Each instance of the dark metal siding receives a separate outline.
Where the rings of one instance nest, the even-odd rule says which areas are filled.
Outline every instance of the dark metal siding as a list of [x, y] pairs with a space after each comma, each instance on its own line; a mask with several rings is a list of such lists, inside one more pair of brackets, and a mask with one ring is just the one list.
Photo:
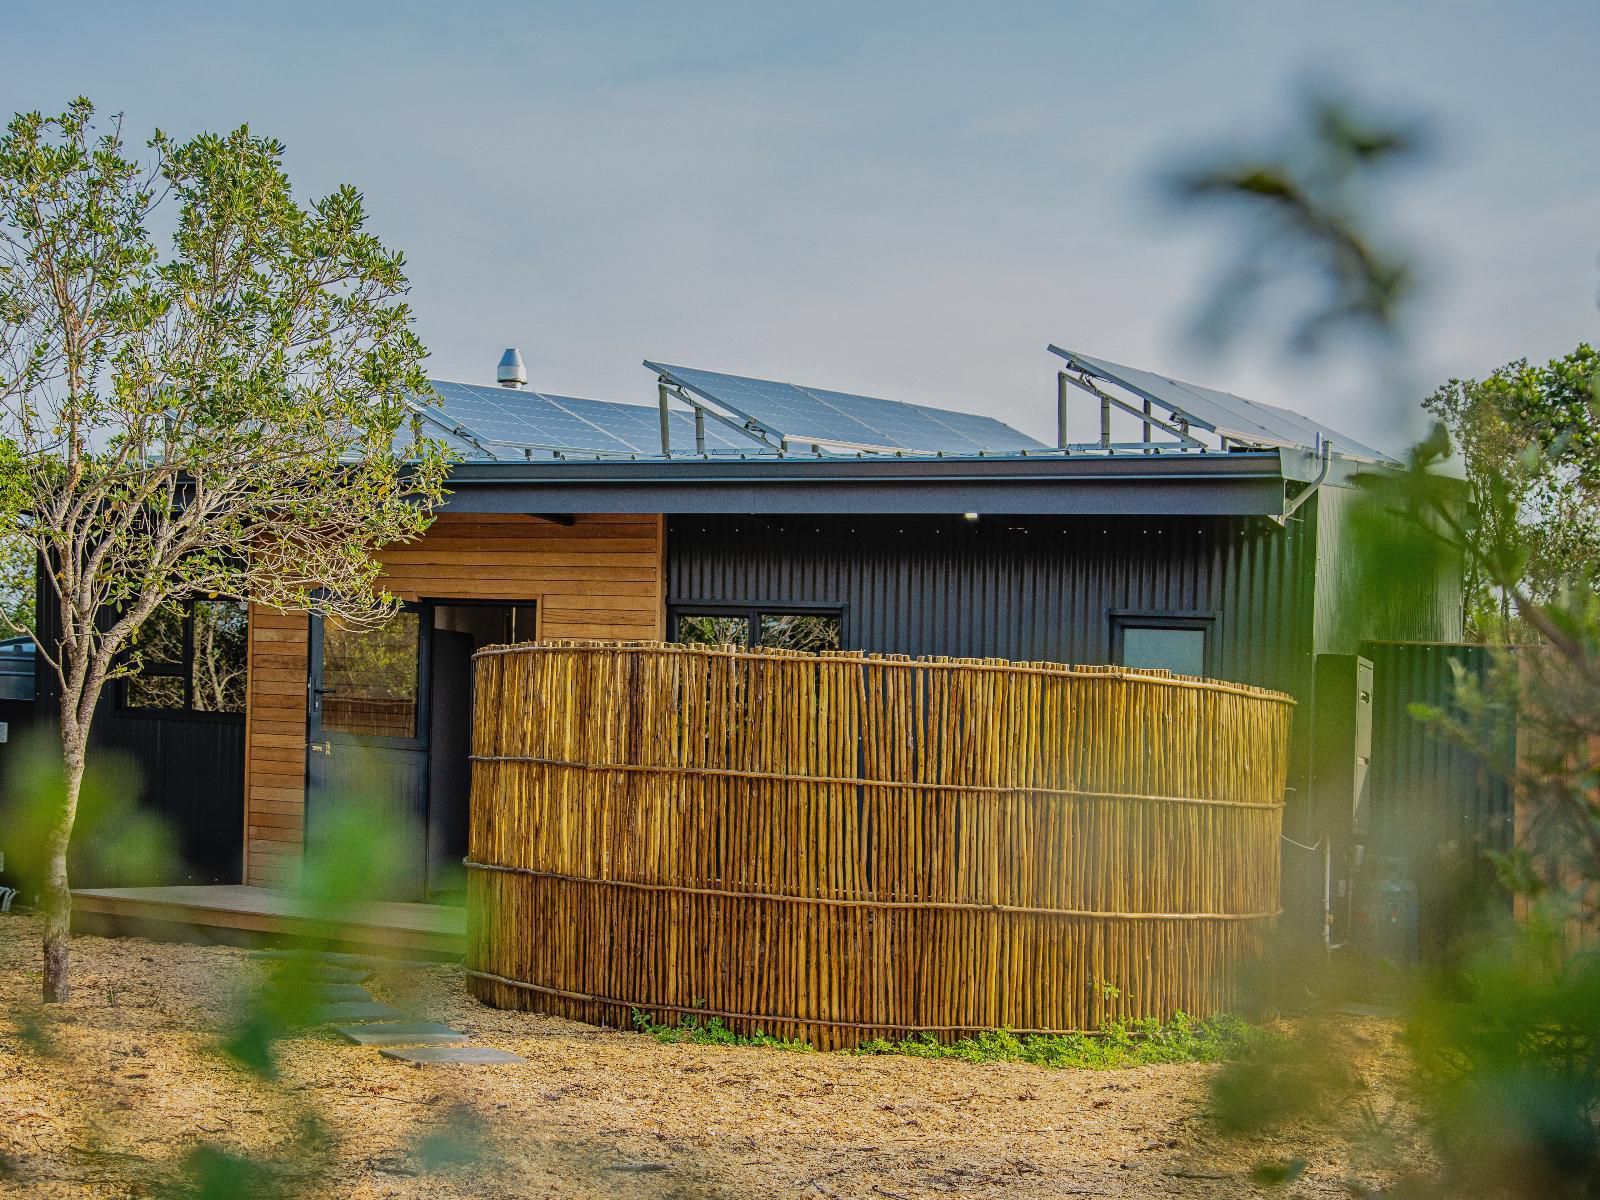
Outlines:
[[1216, 676], [1296, 692], [1309, 682], [1309, 575], [1300, 545], [1305, 534], [1259, 518], [982, 518], [974, 524], [950, 517], [806, 517], [777, 518], [675, 517], [668, 524], [668, 600], [675, 604], [727, 602], [835, 604], [844, 608], [846, 645], [868, 651], [1094, 663], [1111, 661], [1113, 609], [1213, 612], [1212, 661]]

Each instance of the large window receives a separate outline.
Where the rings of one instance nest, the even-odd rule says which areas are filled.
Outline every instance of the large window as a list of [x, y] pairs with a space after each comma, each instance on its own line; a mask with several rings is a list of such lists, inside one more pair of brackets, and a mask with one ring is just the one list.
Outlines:
[[1211, 674], [1209, 663], [1209, 636], [1214, 617], [1208, 613], [1175, 613], [1121, 611], [1112, 613], [1114, 653], [1117, 662], [1124, 666], [1148, 669], [1165, 669], [1182, 675], [1203, 676]]
[[778, 606], [680, 606], [671, 610], [673, 640], [689, 644], [758, 646], [809, 651], [837, 650], [841, 648], [843, 628], [842, 615], [839, 609], [795, 609]]
[[247, 658], [247, 613], [244, 604], [230, 600], [197, 600], [189, 602], [173, 602], [160, 606], [145, 623], [138, 636], [139, 671], [123, 681], [122, 704], [127, 709], [227, 713], [244, 712]]

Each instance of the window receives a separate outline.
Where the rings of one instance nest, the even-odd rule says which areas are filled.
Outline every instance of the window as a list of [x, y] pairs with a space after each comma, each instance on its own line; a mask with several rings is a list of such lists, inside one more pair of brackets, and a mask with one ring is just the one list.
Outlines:
[[689, 644], [758, 646], [818, 652], [841, 649], [842, 644], [842, 613], [836, 609], [787, 609], [780, 607], [709, 606], [702, 608], [686, 606], [672, 610], [672, 627], [676, 641]]
[[245, 706], [247, 647], [247, 613], [244, 605], [231, 599], [164, 603], [147, 620], [138, 635], [139, 671], [124, 681], [122, 697], [124, 708], [135, 709], [219, 713], [242, 713]]
[[1126, 667], [1146, 669], [1164, 669], [1182, 675], [1205, 676], [1209, 674], [1209, 633], [1213, 620], [1212, 613], [1197, 613], [1112, 612], [1113, 651], [1116, 661]]
[[378, 627], [351, 627], [329, 616], [323, 625], [321, 726], [323, 733], [404, 738], [418, 737], [420, 615], [416, 610], [402, 610]]
[[744, 616], [680, 613], [676, 620], [676, 642], [705, 645], [752, 645], [751, 621]]

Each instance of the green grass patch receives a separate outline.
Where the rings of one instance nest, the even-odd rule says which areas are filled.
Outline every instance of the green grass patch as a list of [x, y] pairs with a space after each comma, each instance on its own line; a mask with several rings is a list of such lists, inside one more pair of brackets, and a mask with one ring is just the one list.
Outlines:
[[[1153, 1019], [1111, 1022], [1097, 1034], [1019, 1035], [1003, 1030], [989, 1031], [944, 1044], [928, 1033], [897, 1040], [875, 1039], [848, 1053], [859, 1055], [896, 1054], [928, 1059], [956, 1059], [970, 1063], [1017, 1062], [1056, 1068], [1117, 1069], [1164, 1063], [1200, 1063], [1232, 1060], [1276, 1036], [1237, 1017], [1226, 1014], [1197, 1020], [1180, 1013], [1165, 1024]], [[758, 1030], [748, 1036], [734, 1032], [719, 1018], [691, 1019], [678, 1024], [658, 1024], [643, 1011], [633, 1011], [634, 1027], [664, 1043], [763, 1047], [810, 1052], [815, 1048], [805, 1040], [776, 1038]]]
[[810, 1043], [800, 1039], [784, 1039], [767, 1035], [759, 1028], [749, 1035], [739, 1034], [728, 1028], [720, 1017], [712, 1017], [705, 1021], [695, 1018], [676, 1024], [658, 1024], [646, 1013], [636, 1008], [631, 1015], [634, 1027], [641, 1032], [652, 1036], [662, 1043], [688, 1043], [702, 1045], [749, 1046], [772, 1048], [801, 1052], [813, 1052], [815, 1048]]

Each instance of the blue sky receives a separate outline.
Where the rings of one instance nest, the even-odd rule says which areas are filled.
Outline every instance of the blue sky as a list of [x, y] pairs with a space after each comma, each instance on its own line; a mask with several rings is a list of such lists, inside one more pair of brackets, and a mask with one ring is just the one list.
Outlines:
[[1185, 337], [1186, 325], [1229, 244], [1220, 225], [1166, 207], [1153, 181], [1164, 164], [1230, 138], [1267, 137], [1289, 118], [1298, 82], [1317, 76], [1383, 106], [1432, 117], [1437, 150], [1387, 193], [1382, 222], [1420, 249], [1430, 291], [1404, 374], [1414, 395], [1453, 374], [1480, 374], [1513, 357], [1549, 358], [1597, 335], [1600, 280], [1600, 3], [1231, 4], [565, 5], [286, 2], [264, 5], [9, 2], [0, 12], [0, 111], [58, 108], [79, 92], [127, 116], [130, 130], [184, 134], [246, 123], [287, 143], [290, 172], [305, 195], [351, 181], [366, 193], [376, 232], [408, 255], [419, 328], [438, 376], [487, 383], [503, 346], [520, 346], [538, 388], [643, 403], [654, 399], [643, 357], [989, 412], [1043, 437], [1053, 433], [1054, 342], [1297, 408], [1358, 436], [1396, 443], [1399, 419], [1358, 348], [1314, 362], [1288, 359], [1264, 332], [1217, 354]]

